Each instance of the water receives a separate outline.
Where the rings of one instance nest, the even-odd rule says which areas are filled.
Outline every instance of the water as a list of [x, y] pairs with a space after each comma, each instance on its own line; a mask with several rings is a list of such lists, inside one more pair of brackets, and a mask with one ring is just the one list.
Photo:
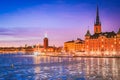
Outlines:
[[0, 80], [120, 80], [120, 58], [90, 58], [70, 57], [51, 57], [45, 56], [39, 57], [41, 56], [22, 55], [0, 55]]

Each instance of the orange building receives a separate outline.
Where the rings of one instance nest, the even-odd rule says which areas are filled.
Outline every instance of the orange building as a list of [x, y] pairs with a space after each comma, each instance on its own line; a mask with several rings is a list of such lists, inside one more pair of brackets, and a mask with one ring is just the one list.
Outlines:
[[88, 52], [97, 52], [96, 56], [97, 55], [99, 55], [98, 51], [99, 52], [105, 52], [101, 55], [110, 55], [110, 54], [108, 53], [113, 52], [115, 53], [112, 54], [111, 55], [120, 55], [117, 53], [116, 52], [119, 52], [120, 50], [120, 28], [116, 34], [114, 31], [110, 32], [102, 32], [101, 23], [99, 17], [99, 11], [97, 6], [97, 10], [96, 21], [94, 25], [94, 33], [95, 34], [91, 35], [89, 29], [87, 32], [85, 36], [85, 51]]
[[102, 28], [99, 16], [99, 10], [97, 5], [96, 20], [94, 24], [94, 33], [95, 34], [91, 35], [89, 30], [87, 30], [87, 32], [85, 36], [85, 40], [79, 43], [78, 41], [77, 43], [74, 41], [69, 41], [64, 43], [64, 49], [67, 51], [84, 51], [88, 53], [92, 53], [92, 55], [102, 55], [100, 56], [105, 55], [109, 55], [113, 56], [116, 55], [114, 56], [120, 55], [120, 28], [116, 34], [114, 31], [108, 32], [102, 32]]

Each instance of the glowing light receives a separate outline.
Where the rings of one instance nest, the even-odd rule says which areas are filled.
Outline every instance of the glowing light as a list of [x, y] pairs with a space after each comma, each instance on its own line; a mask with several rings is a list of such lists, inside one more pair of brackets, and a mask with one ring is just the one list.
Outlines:
[[97, 54], [98, 55], [100, 55], [100, 51], [98, 49]]
[[38, 52], [34, 52], [34, 55], [37, 56], [41, 53]]
[[88, 49], [88, 46], [87, 47]]
[[113, 48], [113, 45], [110, 46]]
[[113, 51], [113, 55], [117, 54], [115, 53], [117, 52]]
[[105, 54], [108, 55], [109, 55], [109, 51], [105, 51]]
[[104, 46], [105, 45], [102, 45], [102, 49]]
[[102, 41], [104, 41], [103, 38]]
[[44, 36], [44, 37], [48, 37], [47, 32], [46, 32]]

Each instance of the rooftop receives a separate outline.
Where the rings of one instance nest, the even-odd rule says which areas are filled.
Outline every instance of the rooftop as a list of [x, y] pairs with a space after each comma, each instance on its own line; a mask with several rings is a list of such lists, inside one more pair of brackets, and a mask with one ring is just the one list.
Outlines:
[[106, 32], [100, 33], [96, 33], [90, 36], [91, 39], [95, 39], [101, 36], [105, 36], [107, 38], [111, 38], [116, 36], [116, 34], [113, 30], [112, 32]]

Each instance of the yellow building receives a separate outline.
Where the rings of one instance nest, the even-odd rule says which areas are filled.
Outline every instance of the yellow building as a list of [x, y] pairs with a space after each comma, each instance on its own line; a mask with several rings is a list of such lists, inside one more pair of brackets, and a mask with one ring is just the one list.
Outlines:
[[64, 43], [64, 48], [66, 52], [73, 51], [75, 50], [74, 40], [70, 41], [68, 41]]
[[75, 40], [65, 42], [64, 44], [64, 48], [66, 52], [71, 52], [80, 51], [84, 51], [85, 47], [84, 45], [84, 41], [78, 38], [78, 39], [74, 41]]

